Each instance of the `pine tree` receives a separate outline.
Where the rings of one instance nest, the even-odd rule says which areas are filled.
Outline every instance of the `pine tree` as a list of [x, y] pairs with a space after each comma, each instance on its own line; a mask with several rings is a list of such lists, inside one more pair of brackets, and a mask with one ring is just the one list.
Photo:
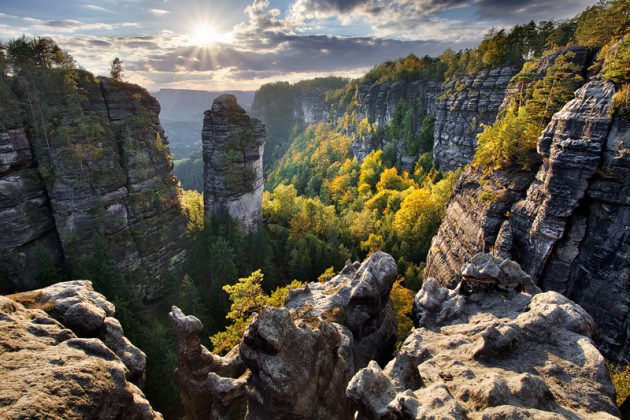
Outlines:
[[123, 62], [119, 57], [115, 57], [111, 65], [110, 77], [115, 80], [118, 81], [122, 81], [123, 79], [123, 75], [124, 71], [123, 66]]

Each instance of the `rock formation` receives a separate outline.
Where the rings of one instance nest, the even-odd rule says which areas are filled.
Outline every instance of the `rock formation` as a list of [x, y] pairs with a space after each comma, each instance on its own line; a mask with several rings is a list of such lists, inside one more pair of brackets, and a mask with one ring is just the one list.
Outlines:
[[[383, 127], [391, 121], [398, 103], [402, 100], [413, 102], [420, 101], [424, 107], [422, 118], [427, 114], [435, 117], [434, 145], [434, 157], [438, 166], [445, 170], [453, 170], [469, 163], [472, 159], [476, 145], [476, 135], [481, 129], [481, 124], [489, 124], [493, 123], [502, 104], [508, 83], [519, 69], [511, 67], [504, 67], [484, 70], [474, 74], [460, 77], [447, 83], [421, 80], [411, 82], [403, 81], [376, 83], [360, 83], [357, 88], [356, 107], [355, 112], [357, 121], [365, 118]], [[337, 110], [327, 101], [324, 89], [320, 88], [302, 89], [292, 100], [294, 105], [283, 111], [292, 114], [284, 117], [302, 125], [336, 120], [349, 110], [344, 106]], [[385, 146], [361, 141], [358, 137], [353, 143], [354, 154], [361, 161], [371, 152]], [[252, 111], [263, 120], [270, 117], [271, 110], [278, 111], [270, 104], [266, 104], [258, 97], [254, 102]]]
[[[463, 276], [480, 287], [470, 294], [444, 288], [433, 278], [426, 280], [414, 301], [414, 322], [416, 326], [394, 359], [383, 370], [374, 361], [356, 374], [348, 385], [347, 394], [359, 407], [359, 418], [377, 419], [462, 418], [617, 418], [620, 414], [614, 403], [614, 391], [602, 357], [590, 339], [595, 330], [595, 322], [581, 307], [556, 292], [538, 293], [529, 276], [516, 263], [480, 253], [462, 271]], [[527, 288], [534, 294], [518, 291]]]
[[262, 221], [262, 209], [263, 177], [262, 158], [265, 141], [265, 129], [263, 124], [255, 118], [251, 118], [237, 103], [233, 95], [224, 94], [215, 99], [211, 109], [205, 112], [202, 135], [204, 168], [204, 208], [207, 216], [216, 216], [226, 212], [233, 218], [240, 221], [246, 227], [253, 228]]
[[160, 414], [154, 411], [136, 384], [140, 384], [144, 377], [145, 355], [124, 337], [120, 324], [115, 318], [115, 307], [101, 295], [93, 291], [90, 281], [75, 281], [62, 283], [43, 289], [0, 298], [0, 374], [2, 386], [2, 397], [0, 401], [0, 417], [7, 419], [30, 418], [115, 418], [146, 419], [163, 418]]
[[543, 162], [534, 177], [528, 174], [506, 174], [496, 171], [486, 175], [473, 168], [463, 174], [447, 206], [446, 216], [432, 244], [427, 260], [426, 275], [436, 278], [440, 283], [453, 285], [459, 277], [459, 266], [479, 251], [494, 249], [495, 253], [518, 261], [542, 290], [553, 290], [564, 294], [583, 306], [597, 322], [599, 332], [594, 338], [605, 356], [622, 363], [630, 362], [630, 351], [628, 317], [630, 313], [630, 270], [624, 260], [630, 249], [630, 240], [625, 232], [629, 214], [628, 148], [629, 124], [620, 118], [612, 118], [610, 109], [614, 88], [610, 83], [595, 80], [588, 83], [576, 92], [576, 97], [554, 116], [539, 140], [538, 150]]
[[433, 153], [436, 164], [442, 171], [451, 171], [464, 166], [471, 162], [477, 145], [477, 134], [482, 131], [482, 124], [491, 124], [495, 121], [500, 107], [504, 99], [506, 87], [514, 75], [518, 72], [518, 68], [507, 67], [483, 70], [473, 75], [463, 76], [443, 84], [440, 95], [434, 106], [435, 123]]
[[179, 361], [177, 375], [183, 394], [187, 416], [194, 419], [213, 413], [219, 418], [227, 418], [243, 404], [241, 396], [245, 395], [248, 419], [284, 418], [341, 419], [352, 418], [352, 407], [345, 395], [346, 385], [357, 370], [367, 365], [370, 360], [385, 361], [391, 353], [396, 337], [396, 322], [389, 298], [390, 291], [397, 274], [396, 262], [387, 254], [378, 251], [361, 264], [350, 263], [336, 276], [325, 283], [312, 283], [302, 288], [291, 290], [285, 301], [285, 308], [266, 308], [256, 315], [246, 330], [240, 345], [223, 358], [210, 354], [199, 342], [197, 335], [201, 330], [201, 322], [192, 316], [184, 316], [178, 308], [173, 308], [171, 319], [177, 332]]
[[172, 164], [166, 140], [158, 118], [160, 104], [139, 86], [96, 77], [87, 72], [76, 69], [75, 84], [82, 94], [75, 97], [70, 93], [60, 97], [59, 90], [66, 89], [56, 73], [52, 73], [40, 84], [35, 98], [21, 91], [14, 93], [5, 86], [1, 91], [19, 110], [29, 99], [48, 110], [45, 115], [34, 114], [37, 119], [34, 124], [26, 114], [19, 117], [0, 116], [0, 202], [1, 222], [0, 261], [2, 290], [24, 290], [36, 287], [34, 280], [37, 270], [34, 254], [37, 248], [43, 248], [53, 261], [66, 264], [73, 273], [78, 273], [93, 253], [96, 237], [103, 241], [103, 247], [111, 253], [116, 266], [142, 296], [151, 300], [162, 293], [162, 280], [171, 275], [177, 277], [182, 275], [186, 258], [182, 243], [186, 223], [178, 201], [177, 181], [172, 177]]

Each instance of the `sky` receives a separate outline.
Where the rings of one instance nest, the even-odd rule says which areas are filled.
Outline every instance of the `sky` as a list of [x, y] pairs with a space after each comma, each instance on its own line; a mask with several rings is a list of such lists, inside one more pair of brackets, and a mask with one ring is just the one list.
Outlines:
[[447, 48], [455, 50], [475, 46], [490, 28], [505, 28], [523, 22], [570, 18], [592, 4], [592, 0], [230, 0], [0, 0], [0, 40], [5, 41], [22, 35], [51, 37], [86, 69], [100, 75], [108, 75], [112, 59], [118, 56], [123, 60], [126, 80], [142, 85], [151, 91], [167, 88], [211, 90], [256, 90], [261, 84], [280, 80], [295, 81], [330, 75], [353, 77], [361, 76], [376, 64], [413, 53], [417, 55], [437, 55]]

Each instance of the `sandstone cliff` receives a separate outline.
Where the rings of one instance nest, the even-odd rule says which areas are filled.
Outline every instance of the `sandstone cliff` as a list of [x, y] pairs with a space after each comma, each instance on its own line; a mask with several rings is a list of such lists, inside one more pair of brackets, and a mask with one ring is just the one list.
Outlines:
[[619, 362], [630, 362], [629, 326], [630, 302], [629, 269], [625, 259], [630, 251], [630, 244], [627, 233], [629, 184], [628, 177], [628, 123], [621, 118], [611, 118], [610, 106], [615, 89], [611, 83], [594, 80], [576, 91], [576, 97], [557, 113], [540, 137], [538, 151], [543, 163], [536, 174], [505, 174], [496, 171], [485, 175], [473, 168], [462, 176], [446, 209], [446, 216], [432, 244], [427, 261], [426, 275], [434, 277], [443, 284], [452, 284], [459, 273], [458, 267], [476, 252], [493, 249], [495, 253], [512, 258], [522, 264], [524, 268], [544, 290], [553, 290], [564, 294], [583, 306], [597, 322], [596, 343], [606, 356]]
[[0, 401], [0, 417], [7, 419], [30, 418], [109, 418], [149, 419], [162, 418], [160, 414], [154, 411], [137, 386], [142, 383], [144, 377], [145, 355], [128, 341], [116, 319], [114, 306], [93, 290], [89, 281], [74, 281], [62, 283], [43, 289], [0, 298], [0, 374], [2, 386], [2, 397]]
[[[380, 83], [358, 83], [353, 108], [349, 109], [348, 104], [340, 106], [331, 103], [327, 98], [325, 86], [317, 86], [300, 89], [290, 97], [290, 105], [281, 109], [270, 99], [265, 98], [258, 92], [251, 111], [265, 122], [274, 118], [273, 113], [286, 114], [282, 122], [290, 128], [295, 125], [301, 127], [307, 124], [325, 122], [334, 123], [346, 113], [352, 112], [357, 121], [367, 118], [371, 122], [383, 127], [391, 121], [398, 103], [402, 101], [422, 103], [422, 113], [419, 117], [421, 121], [426, 114], [435, 117], [434, 146], [433, 154], [437, 165], [444, 170], [453, 170], [469, 163], [472, 159], [476, 145], [476, 135], [481, 129], [481, 124], [491, 124], [495, 119], [503, 101], [508, 82], [520, 69], [511, 67], [493, 68], [475, 74], [459, 77], [446, 83], [422, 80], [408, 82], [404, 80]], [[361, 161], [373, 150], [382, 149], [385, 145], [369, 140], [363, 141], [357, 137], [353, 143], [354, 154]], [[414, 160], [418, 156], [405, 156], [399, 149], [400, 158], [405, 161]], [[278, 136], [275, 131], [269, 137]], [[349, 135], [355, 133], [351, 127]], [[266, 160], [270, 166], [273, 161]], [[273, 157], [279, 159], [281, 155]]]
[[8, 97], [17, 109], [29, 108], [32, 112], [25, 112], [18, 118], [9, 118], [6, 113], [0, 117], [0, 202], [1, 222], [0, 261], [3, 290], [22, 290], [34, 288], [36, 271], [34, 252], [37, 247], [43, 247], [55, 263], [66, 263], [72, 273], [80, 273], [93, 251], [93, 246], [97, 237], [103, 241], [119, 271], [130, 280], [141, 296], [151, 300], [162, 293], [162, 282], [169, 276], [181, 277], [186, 259], [182, 244], [185, 222], [178, 200], [177, 181], [173, 177], [168, 145], [158, 118], [160, 104], [139, 86], [96, 77], [85, 71], [73, 70], [72, 76], [54, 70], [37, 76], [26, 88], [16, 82], [12, 90], [4, 80], [3, 99]]
[[262, 209], [263, 177], [262, 159], [265, 141], [265, 126], [259, 121], [249, 116], [237, 103], [233, 95], [224, 94], [215, 99], [211, 109], [205, 112], [202, 135], [204, 168], [204, 207], [207, 216], [215, 216], [225, 212], [248, 228], [255, 228], [262, 220]]

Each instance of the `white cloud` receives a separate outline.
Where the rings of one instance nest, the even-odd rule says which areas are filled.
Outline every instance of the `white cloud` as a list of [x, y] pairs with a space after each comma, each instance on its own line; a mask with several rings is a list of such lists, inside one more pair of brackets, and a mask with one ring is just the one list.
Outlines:
[[148, 9], [149, 12], [157, 16], [162, 16], [168, 14], [172, 13], [171, 12], [166, 10], [154, 8], [150, 8], [152, 9]]

